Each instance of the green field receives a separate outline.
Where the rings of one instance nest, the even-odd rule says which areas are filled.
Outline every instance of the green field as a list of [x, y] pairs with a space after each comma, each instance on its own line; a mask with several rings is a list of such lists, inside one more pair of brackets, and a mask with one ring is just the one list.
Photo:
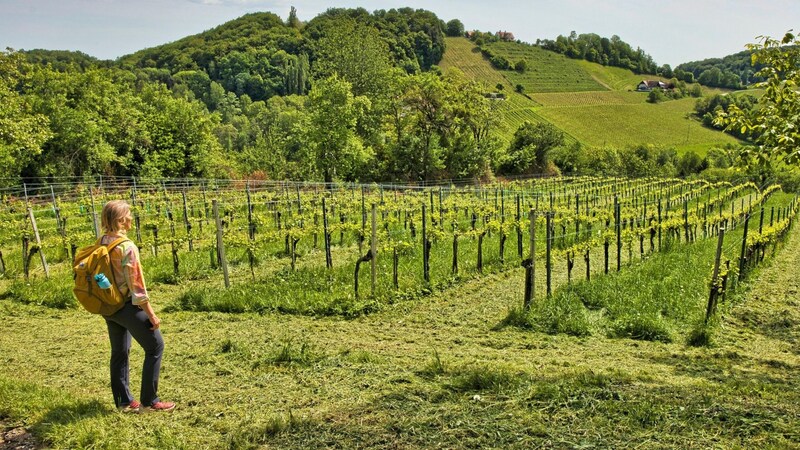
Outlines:
[[562, 55], [533, 46], [511, 42], [497, 42], [486, 45], [492, 52], [507, 59], [515, 65], [517, 61], [525, 60], [528, 68], [522, 73], [511, 70], [501, 71], [513, 86], [521, 84], [528, 93], [551, 92], [575, 92], [605, 90], [606, 88], [602, 85], [586, 70], [574, 60]]
[[[498, 129], [499, 136], [508, 143], [518, 127], [525, 121], [551, 123], [564, 132], [568, 142], [577, 142], [589, 146], [610, 146], [619, 148], [644, 144], [652, 144], [673, 147], [680, 153], [690, 150], [702, 155], [713, 147], [739, 143], [736, 139], [724, 133], [704, 127], [691, 117], [696, 99], [688, 98], [656, 104], [647, 103], [647, 93], [635, 92], [636, 85], [643, 79], [660, 78], [650, 75], [638, 75], [628, 70], [575, 60], [536, 47], [513, 43], [492, 43], [489, 48], [514, 62], [524, 57], [528, 63], [529, 70], [522, 74], [514, 71], [497, 71], [473, 43], [464, 38], [447, 38], [447, 50], [441, 64], [444, 69], [454, 67], [463, 71], [468, 77], [485, 82], [488, 89], [495, 90], [494, 86], [499, 83], [504, 85], [508, 98], [502, 106], [503, 120]], [[512, 90], [518, 84], [523, 84], [527, 95], [520, 95]], [[721, 91], [703, 88], [707, 96]]]
[[629, 70], [617, 67], [607, 66], [583, 60], [575, 60], [577, 65], [584, 69], [588, 73], [599, 83], [608, 89], [618, 91], [622, 91], [635, 90], [640, 81], [645, 78], [650, 79], [659, 79], [664, 80], [663, 78], [650, 75], [644, 76], [634, 73]]
[[[641, 96], [642, 101], [638, 104], [592, 104], [584, 106], [554, 106], [537, 109], [537, 113], [561, 129], [569, 130], [581, 143], [591, 146], [605, 146], [624, 147], [647, 143], [674, 147], [680, 152], [689, 149], [707, 149], [711, 147], [737, 143], [736, 139], [728, 135], [703, 127], [698, 121], [687, 118], [693, 109], [694, 99], [689, 98], [657, 104], [644, 103], [646, 94], [634, 94]], [[568, 101], [575, 101], [574, 97]]]

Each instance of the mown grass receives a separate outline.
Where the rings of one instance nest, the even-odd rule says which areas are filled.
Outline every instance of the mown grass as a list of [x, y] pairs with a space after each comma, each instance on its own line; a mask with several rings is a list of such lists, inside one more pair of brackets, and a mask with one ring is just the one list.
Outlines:
[[[162, 320], [166, 345], [160, 396], [180, 404], [173, 414], [121, 415], [114, 412], [107, 380], [108, 343], [103, 320], [77, 309], [59, 309], [2, 298], [0, 304], [5, 323], [0, 333], [0, 422], [26, 427], [51, 448], [573, 448], [794, 448], [800, 445], [800, 384], [795, 373], [800, 365], [797, 301], [800, 232], [796, 228], [772, 265], [755, 271], [741, 288], [749, 297], [723, 303], [714, 346], [695, 348], [684, 345], [696, 310], [679, 308], [692, 298], [675, 287], [691, 285], [691, 280], [646, 281], [650, 286], [663, 285], [668, 313], [661, 312], [671, 332], [672, 342], [606, 336], [615, 321], [599, 312], [613, 309], [614, 296], [592, 298], [608, 305], [589, 309], [573, 288], [569, 307], [552, 316], [571, 317], [570, 307], [583, 312], [591, 334], [567, 333], [547, 334], [498, 324], [521, 302], [522, 270], [492, 273], [409, 302], [398, 302], [371, 314], [354, 318], [289, 315], [266, 310], [260, 313], [166, 311], [162, 305], [176, 303], [186, 286], [155, 282], [150, 289]], [[657, 274], [657, 259], [680, 253], [679, 249], [624, 268], [617, 278], [636, 272]], [[131, 386], [137, 393], [142, 351], [133, 345]], [[547, 305], [539, 290], [543, 284], [537, 277], [537, 305]], [[633, 289], [618, 282], [615, 286], [619, 297]], [[696, 272], [710, 273], [710, 261], [705, 260]], [[595, 275], [592, 282], [611, 283]], [[684, 248], [696, 251], [703, 242]], [[770, 201], [785, 201], [778, 193]]]

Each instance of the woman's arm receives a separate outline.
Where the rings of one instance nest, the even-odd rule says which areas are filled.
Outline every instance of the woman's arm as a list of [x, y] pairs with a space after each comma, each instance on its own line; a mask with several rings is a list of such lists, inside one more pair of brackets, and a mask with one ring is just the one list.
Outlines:
[[156, 315], [149, 301], [145, 301], [147, 302], [140, 303], [139, 306], [141, 309], [145, 311], [150, 321], [152, 326], [151, 330], [155, 330], [159, 329], [161, 321]]

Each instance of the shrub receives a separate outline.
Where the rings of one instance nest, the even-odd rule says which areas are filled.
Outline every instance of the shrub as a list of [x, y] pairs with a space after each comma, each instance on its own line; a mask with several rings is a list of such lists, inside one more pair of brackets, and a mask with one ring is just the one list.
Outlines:
[[660, 89], [656, 88], [652, 90], [651, 90], [649, 94], [648, 95], [647, 102], [655, 104], [664, 101], [666, 98], [663, 91]]

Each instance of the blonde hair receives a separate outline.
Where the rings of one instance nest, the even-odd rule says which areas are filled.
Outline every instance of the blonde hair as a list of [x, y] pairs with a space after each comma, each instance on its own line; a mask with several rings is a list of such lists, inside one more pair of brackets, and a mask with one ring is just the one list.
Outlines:
[[109, 233], [116, 233], [120, 231], [120, 226], [122, 221], [130, 210], [130, 205], [126, 202], [122, 200], [113, 200], [106, 203], [103, 207], [101, 214], [101, 225], [104, 230]]

